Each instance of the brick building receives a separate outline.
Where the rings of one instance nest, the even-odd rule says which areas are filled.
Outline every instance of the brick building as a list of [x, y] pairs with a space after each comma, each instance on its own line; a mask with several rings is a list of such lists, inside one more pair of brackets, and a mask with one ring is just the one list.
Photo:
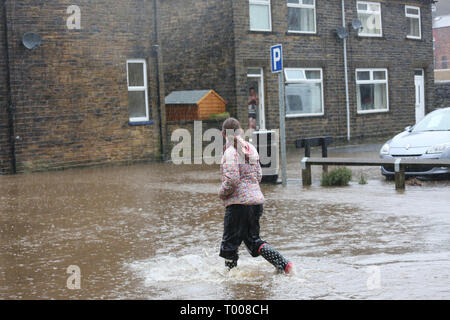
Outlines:
[[[130, 163], [152, 160], [160, 157], [161, 145], [160, 141], [159, 108], [164, 112], [163, 93], [157, 94], [158, 80], [163, 81], [163, 74], [157, 75], [156, 35], [154, 25], [154, 1], [132, 0], [113, 1], [107, 0], [77, 0], [73, 1], [49, 0], [44, 1], [26, 0], [19, 1], [1, 0], [0, 25], [0, 173], [12, 172], [15, 165], [18, 172], [55, 169], [113, 163]], [[42, 37], [41, 45], [29, 51], [22, 43], [23, 34], [32, 32]], [[157, 102], [162, 95], [161, 104]]]
[[[130, 163], [153, 160], [168, 152], [169, 131], [184, 124], [166, 124], [164, 98], [170, 92], [178, 90], [215, 90], [227, 103], [227, 110], [245, 123], [248, 118], [249, 92], [252, 87], [256, 98], [259, 125], [277, 129], [279, 121], [277, 76], [269, 72], [269, 47], [282, 42], [286, 69], [287, 137], [290, 143], [300, 137], [328, 135], [344, 139], [347, 135], [347, 121], [344, 70], [343, 41], [336, 36], [336, 28], [342, 25], [341, 0], [202, 0], [73, 0], [19, 1], [1, 0], [0, 23], [0, 173], [33, 171], [113, 163]], [[424, 109], [428, 112], [433, 108], [434, 89], [431, 5], [431, 0], [386, 0], [368, 1], [345, 0], [345, 25], [358, 18], [364, 26], [360, 31], [348, 27], [350, 35], [347, 41], [351, 137], [358, 138], [389, 135], [415, 122], [415, 94], [417, 77], [422, 79]], [[22, 37], [31, 31], [42, 38], [42, 44], [31, 51], [22, 44]]]
[[[270, 73], [270, 46], [281, 43], [284, 49], [284, 65], [286, 69], [286, 90], [287, 112], [286, 123], [288, 144], [301, 137], [328, 135], [343, 139], [347, 138], [347, 121], [344, 68], [343, 41], [336, 36], [336, 29], [342, 25], [342, 1], [336, 0], [184, 0], [168, 0], [161, 3], [161, 33], [164, 40], [165, 81], [166, 91], [202, 89], [212, 88], [226, 100], [228, 110], [243, 122], [247, 122], [248, 112], [249, 90], [254, 87], [259, 99], [260, 125], [270, 129], [278, 127], [279, 120], [277, 75]], [[358, 31], [348, 27], [350, 35], [347, 41], [351, 138], [363, 138], [391, 135], [416, 121], [415, 98], [417, 89], [420, 93], [423, 114], [433, 109], [434, 86], [431, 0], [387, 0], [367, 1], [345, 0], [345, 25], [351, 24], [358, 17], [364, 28]]]
[[433, 38], [435, 54], [435, 70], [445, 70], [450, 69], [450, 15], [445, 15], [443, 16], [439, 16], [434, 18], [433, 23]]

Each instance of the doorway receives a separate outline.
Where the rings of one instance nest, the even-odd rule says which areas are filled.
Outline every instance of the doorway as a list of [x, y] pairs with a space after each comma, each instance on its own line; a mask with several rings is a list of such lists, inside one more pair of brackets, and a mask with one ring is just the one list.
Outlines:
[[249, 120], [249, 126], [254, 129], [259, 130], [265, 130], [266, 128], [265, 120], [264, 99], [264, 83], [263, 68], [248, 68], [247, 79], [248, 108]]
[[424, 78], [424, 73], [423, 69], [417, 69], [419, 70], [415, 70], [414, 76], [415, 84], [415, 107], [416, 123], [417, 123], [423, 119], [425, 115], [425, 99]]

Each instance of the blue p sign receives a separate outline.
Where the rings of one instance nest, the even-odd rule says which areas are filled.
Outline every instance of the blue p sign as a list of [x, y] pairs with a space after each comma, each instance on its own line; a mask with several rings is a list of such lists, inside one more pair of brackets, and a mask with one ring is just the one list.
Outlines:
[[282, 72], [283, 68], [283, 60], [282, 45], [280, 44], [271, 47], [271, 68], [273, 73], [280, 72]]

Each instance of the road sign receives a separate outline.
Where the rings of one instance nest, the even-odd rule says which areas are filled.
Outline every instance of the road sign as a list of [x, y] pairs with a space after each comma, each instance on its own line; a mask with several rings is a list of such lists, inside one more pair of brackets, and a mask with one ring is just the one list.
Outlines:
[[271, 47], [271, 68], [273, 73], [283, 72], [283, 58], [282, 45], [280, 44]]
[[284, 187], [287, 186], [286, 151], [286, 143], [285, 120], [286, 115], [285, 106], [285, 89], [283, 69], [283, 54], [282, 45], [280, 44], [271, 47], [271, 67], [272, 73], [278, 73], [279, 87], [279, 100], [280, 122], [280, 140], [281, 162], [281, 169], [282, 183]]

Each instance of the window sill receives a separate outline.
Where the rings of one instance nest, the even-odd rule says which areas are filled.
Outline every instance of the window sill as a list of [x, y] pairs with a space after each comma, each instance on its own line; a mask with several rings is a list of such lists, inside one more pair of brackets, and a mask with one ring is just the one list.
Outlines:
[[422, 37], [416, 37], [410, 36], [406, 36], [406, 39], [411, 40], [421, 41], [422, 39]]
[[262, 30], [248, 30], [248, 34], [266, 34], [273, 35], [276, 33], [271, 30], [264, 31]]
[[386, 38], [382, 35], [358, 35], [357, 37], [361, 39], [379, 39], [386, 40]]
[[288, 36], [311, 36], [320, 37], [320, 35], [316, 32], [301, 32], [291, 31], [287, 31], [286, 34]]
[[357, 110], [357, 114], [360, 115], [369, 114], [384, 113], [388, 113], [389, 111], [389, 109], [381, 109], [383, 110], [379, 109], [381, 110]]
[[155, 121], [154, 120], [150, 120], [148, 121], [132, 121], [134, 122], [130, 121], [128, 122], [129, 126], [140, 126], [151, 125], [155, 123]]
[[294, 114], [286, 115], [286, 118], [299, 118], [316, 117], [323, 117], [324, 115], [324, 113], [315, 113], [313, 114]]

